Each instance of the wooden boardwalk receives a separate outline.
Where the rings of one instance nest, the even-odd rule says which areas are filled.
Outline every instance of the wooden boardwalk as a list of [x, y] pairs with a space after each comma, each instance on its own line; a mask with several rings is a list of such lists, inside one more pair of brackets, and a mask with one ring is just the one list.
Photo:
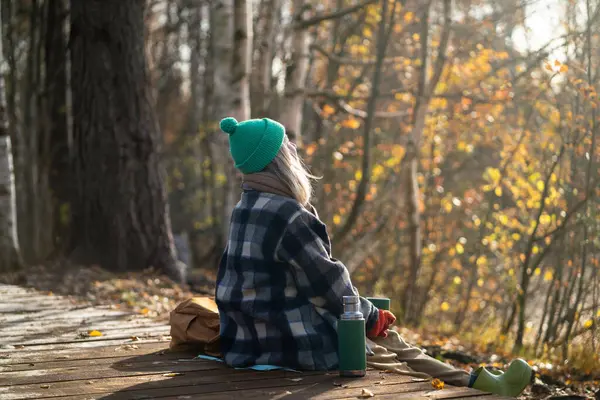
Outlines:
[[[231, 369], [218, 362], [194, 359], [194, 354], [168, 352], [169, 326], [141, 316], [108, 308], [85, 306], [63, 297], [54, 296], [14, 286], [0, 284], [0, 400], [27, 399], [204, 399], [208, 400], [240, 398], [247, 399], [346, 399], [367, 398], [372, 394], [377, 399], [452, 399], [461, 398], [495, 400], [501, 397], [487, 395], [472, 389], [448, 387], [442, 390], [434, 390], [429, 382], [378, 371], [370, 371], [365, 379], [342, 380], [334, 373], [300, 373], [277, 371], [265, 372], [243, 371]], [[89, 336], [89, 331], [102, 332], [102, 336]]]

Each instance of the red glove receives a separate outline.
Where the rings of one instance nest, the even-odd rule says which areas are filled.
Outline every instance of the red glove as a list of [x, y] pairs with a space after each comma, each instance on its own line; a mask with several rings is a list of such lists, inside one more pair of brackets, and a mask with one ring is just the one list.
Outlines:
[[379, 312], [378, 318], [375, 324], [367, 333], [367, 337], [371, 339], [378, 337], [387, 337], [387, 331], [390, 325], [396, 321], [394, 314], [387, 310], [380, 309]]

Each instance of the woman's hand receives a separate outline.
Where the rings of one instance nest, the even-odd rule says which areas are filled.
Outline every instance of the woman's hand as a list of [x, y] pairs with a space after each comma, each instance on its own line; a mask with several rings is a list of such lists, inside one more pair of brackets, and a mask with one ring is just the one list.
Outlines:
[[382, 310], [380, 309], [377, 321], [373, 327], [367, 332], [367, 337], [371, 339], [378, 337], [387, 337], [387, 331], [390, 325], [396, 321], [394, 314], [387, 310]]

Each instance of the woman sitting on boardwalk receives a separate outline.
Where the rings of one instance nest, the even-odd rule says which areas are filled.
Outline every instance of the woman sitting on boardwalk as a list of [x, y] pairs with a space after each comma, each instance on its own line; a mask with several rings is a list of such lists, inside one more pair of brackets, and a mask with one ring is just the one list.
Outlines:
[[[267, 118], [238, 122], [232, 118], [221, 120], [221, 129], [229, 135], [230, 151], [236, 166], [243, 175], [243, 193], [240, 201], [233, 210], [227, 246], [219, 267], [216, 298], [220, 313], [222, 350], [227, 364], [236, 367], [265, 364], [308, 370], [333, 370], [338, 366], [336, 325], [342, 311], [342, 296], [358, 295], [344, 264], [331, 256], [331, 246], [326, 227], [310, 204], [312, 176], [308, 173], [296, 151], [295, 145], [289, 141], [281, 124]], [[420, 350], [405, 343], [395, 332], [387, 329], [396, 319], [391, 312], [378, 309], [366, 299], [360, 298], [361, 309], [366, 321], [367, 336], [398, 354], [399, 361], [405, 362], [414, 370], [442, 379], [451, 384], [466, 386], [503, 395], [518, 395], [531, 379], [531, 370], [525, 361], [515, 360], [504, 375], [495, 375], [482, 368], [470, 374], [425, 355]]]

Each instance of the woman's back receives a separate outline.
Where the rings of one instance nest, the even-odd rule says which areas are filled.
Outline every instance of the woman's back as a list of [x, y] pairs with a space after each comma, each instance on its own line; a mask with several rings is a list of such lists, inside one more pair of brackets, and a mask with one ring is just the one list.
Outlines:
[[[306, 258], [304, 240], [321, 242], [316, 251], [328, 254], [329, 241], [324, 225], [296, 201], [287, 197], [255, 191], [246, 191], [233, 211], [227, 248], [221, 262], [217, 284], [217, 302], [220, 311], [222, 347], [226, 363], [237, 367], [258, 364], [270, 364], [302, 369], [334, 369], [337, 365], [336, 315], [315, 303], [315, 299], [304, 289], [312, 278], [294, 266], [294, 258]], [[327, 282], [327, 276], [321, 276], [323, 283]]]

